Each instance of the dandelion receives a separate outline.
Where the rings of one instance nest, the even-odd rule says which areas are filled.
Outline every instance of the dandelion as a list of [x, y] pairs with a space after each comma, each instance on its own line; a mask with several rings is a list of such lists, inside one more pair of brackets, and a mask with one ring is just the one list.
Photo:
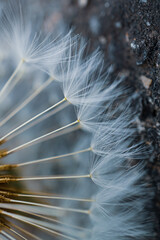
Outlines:
[[105, 74], [102, 56], [97, 50], [89, 56], [85, 56], [86, 44], [79, 36], [73, 37], [71, 32], [60, 38], [53, 39], [53, 34], [45, 36], [35, 29], [33, 22], [26, 16], [21, 4], [27, 5], [26, 3], [14, 0], [8, 5], [1, 18], [1, 65], [1, 84], [0, 95], [1, 117], [0, 123], [1, 131], [0, 142], [2, 146], [0, 152], [1, 163], [0, 168], [0, 236], [4, 239], [68, 239], [72, 240], [85, 239], [99, 240], [104, 239], [149, 239], [152, 234], [152, 225], [149, 220], [147, 210], [144, 210], [151, 197], [143, 180], [145, 173], [141, 153], [146, 150], [141, 143], [134, 143], [137, 135], [135, 116], [132, 106], [132, 99], [129, 95], [129, 90], [124, 86], [124, 78], [112, 82], [109, 77], [112, 67]]

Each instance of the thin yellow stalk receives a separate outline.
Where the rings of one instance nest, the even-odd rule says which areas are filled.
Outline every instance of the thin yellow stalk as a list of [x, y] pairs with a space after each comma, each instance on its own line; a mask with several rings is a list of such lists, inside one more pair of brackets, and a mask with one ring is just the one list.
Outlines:
[[92, 230], [81, 227], [75, 225], [69, 224], [66, 223], [50, 217], [46, 217], [46, 216], [34, 213], [32, 213], [28, 211], [20, 210], [16, 210], [22, 212], [22, 213], [26, 213], [26, 214], [40, 218], [45, 219], [51, 222], [55, 222], [62, 225], [67, 226], [67, 227], [79, 230], [84, 231], [90, 232]]
[[[36, 142], [37, 143], [49, 140], [49, 139], [53, 139], [57, 137], [62, 136], [62, 135], [70, 133], [77, 130], [81, 129], [81, 125], [79, 124], [80, 125], [72, 126], [71, 127], [67, 129], [67, 127], [65, 130], [65, 128], [59, 132], [53, 134], [53, 135], [48, 134], [48, 136], [43, 139]], [[12, 152], [6, 149], [2, 149], [1, 151], [0, 149], [0, 159], [12, 153], [13, 153], [13, 149], [12, 148]], [[17, 164], [9, 164], [8, 167], [13, 168], [17, 167]], [[29, 144], [27, 147], [31, 146], [32, 144]], [[4, 166], [7, 168], [7, 165]], [[16, 151], [20, 150], [22, 149], [19, 149]], [[36, 143], [32, 143], [34, 144]], [[1, 169], [1, 165], [0, 167]]]
[[35, 239], [38, 240], [42, 240], [42, 239], [33, 234], [26, 230], [21, 227], [20, 227], [17, 225], [11, 222], [9, 222], [9, 225], [22, 232], [30, 237]]
[[22, 71], [18, 73], [14, 80], [14, 81], [10, 87], [7, 91], [7, 94], [6, 92], [4, 97], [5, 99], [14, 88], [21, 79], [24, 73], [24, 71]]
[[16, 214], [5, 212], [7, 211], [2, 210], [1, 213], [1, 214], [5, 215], [14, 219], [16, 219], [23, 222], [33, 226], [40, 229], [48, 232], [61, 237], [71, 240], [77, 240], [77, 239], [70, 237], [66, 235], [60, 233], [56, 231], [49, 229], [38, 224], [33, 223], [29, 221], [28, 221], [21, 217], [21, 218], [16, 215]]
[[27, 238], [26, 238], [20, 234], [18, 232], [7, 226], [5, 227], [8, 227], [8, 231], [9, 231], [15, 234], [25, 240], [27, 240]]
[[83, 153], [88, 152], [92, 150], [91, 148], [92, 147], [88, 148], [78, 151], [66, 154], [60, 155], [55, 156], [41, 159], [36, 160], [23, 163], [17, 164], [16, 167], [20, 167], [29, 165], [34, 164], [35, 164], [48, 161], [55, 160], [67, 157], [72, 156]]
[[11, 112], [10, 113], [9, 115], [2, 120], [1, 119], [0, 126], [1, 127], [7, 122], [14, 116], [22, 109], [28, 104], [46, 88], [54, 79], [51, 77], [49, 77], [48, 80], [43, 83], [42, 86], [41, 86], [24, 100], [20, 105]]
[[3, 99], [2, 96], [6, 90], [7, 88], [14, 78], [19, 71], [21, 67], [24, 62], [24, 59], [21, 59], [19, 63], [16, 68], [12, 74], [3, 87], [0, 91], [0, 95], [1, 99]]
[[44, 114], [49, 111], [56, 107], [65, 101], [66, 101], [65, 98], [63, 99], [62, 100], [55, 104], [43, 111], [31, 118], [22, 124], [15, 128], [0, 139], [0, 143], [2, 141], [11, 135], [18, 130], [27, 125]]
[[8, 151], [7, 150], [7, 154], [11, 154], [12, 153], [20, 150], [30, 146], [36, 143], [44, 141], [47, 137], [49, 137], [54, 134], [62, 130], [72, 126], [80, 122], [78, 121], [80, 120], [77, 120], [73, 122], [60, 128], [55, 130], [43, 135], [28, 142], [12, 149]]
[[[26, 177], [18, 178], [10, 178], [10, 181], [28, 181], [43, 180], [57, 180], [72, 179], [76, 179], [87, 178], [91, 178], [91, 175], [89, 174], [87, 175], [75, 175], [65, 176], [66, 175], [59, 176], [61, 175], [54, 176], [56, 175], [52, 176], [48, 176], [40, 177], [42, 176], [36, 177], [28, 177], [24, 178]], [[2, 178], [0, 178], [0, 181], [4, 179]]]
[[0, 233], [8, 239], [11, 240], [17, 240], [5, 231], [3, 230], [1, 230]]
[[54, 109], [45, 115], [40, 118], [39, 118], [33, 122], [32, 122], [21, 129], [8, 137], [7, 136], [7, 141], [8, 141], [12, 139], [18, 135], [22, 133], [32, 127], [38, 124], [51, 116], [52, 116], [62, 110], [66, 107], [69, 106], [69, 102], [67, 102], [69, 101], [65, 102], [61, 105], [59, 106], [55, 109]]
[[70, 197], [60, 196], [46, 196], [42, 195], [28, 194], [18, 194], [17, 192], [16, 196], [22, 197], [33, 198], [45, 199], [64, 200], [74, 201], [85, 202], [94, 202], [94, 199], [77, 198]]
[[25, 201], [17, 200], [10, 199], [11, 204], [12, 203], [16, 203], [28, 205], [42, 207], [52, 209], [63, 211], [65, 211], [77, 213], [85, 214], [89, 215], [90, 214], [89, 210], [78, 209], [70, 208], [61, 207], [52, 205], [41, 204], [39, 203], [29, 202]]
[[0, 183], [7, 183], [12, 182], [27, 181], [48, 180], [64, 180], [79, 179], [92, 178], [91, 174], [87, 175], [71, 175], [65, 176], [67, 175], [62, 175], [46, 176], [30, 177], [16, 177], [18, 178], [14, 177], [4, 176], [0, 177]]

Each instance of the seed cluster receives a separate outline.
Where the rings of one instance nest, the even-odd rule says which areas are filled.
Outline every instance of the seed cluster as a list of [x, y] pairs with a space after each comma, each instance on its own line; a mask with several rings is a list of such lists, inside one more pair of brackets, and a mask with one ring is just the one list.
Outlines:
[[72, 36], [71, 32], [55, 39], [52, 34], [44, 36], [35, 30], [34, 22], [32, 22], [29, 15], [22, 11], [21, 6], [14, 0], [3, 13], [0, 26], [2, 37], [0, 49], [1, 53], [1, 68], [6, 70], [1, 72], [0, 99], [1, 112], [0, 125], [1, 130], [0, 143], [1, 147], [0, 154], [1, 161], [0, 170], [0, 235], [5, 239], [68, 239], [72, 240], [85, 239], [99, 240], [104, 239], [148, 239], [152, 233], [152, 226], [144, 208], [151, 197], [143, 180], [145, 174], [143, 160], [147, 151], [142, 143], [135, 143], [135, 137], [137, 136], [136, 115], [131, 106], [138, 97], [138, 93], [134, 94], [126, 87], [125, 76], [121, 76], [118, 80], [111, 81], [112, 66], [106, 71], [104, 67], [101, 53], [97, 51], [86, 57], [86, 43], [78, 36]]

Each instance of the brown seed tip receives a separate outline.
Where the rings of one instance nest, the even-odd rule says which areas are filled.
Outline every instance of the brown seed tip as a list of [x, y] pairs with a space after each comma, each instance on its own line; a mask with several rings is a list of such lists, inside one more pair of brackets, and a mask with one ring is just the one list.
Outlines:
[[0, 145], [4, 144], [6, 141], [6, 139], [2, 139], [1, 141], [0, 139]]
[[8, 153], [7, 149], [3, 149], [1, 150], [0, 151], [0, 158], [2, 158], [8, 155]]
[[12, 169], [17, 167], [17, 164], [3, 164], [5, 165], [0, 165], [0, 171], [5, 171], [12, 170]]
[[6, 184], [4, 183], [8, 183], [12, 181], [14, 181], [16, 180], [10, 177], [0, 177], [0, 185], [2, 183]]
[[0, 203], [9, 203], [10, 201], [10, 199], [5, 197], [1, 195], [0, 196]]

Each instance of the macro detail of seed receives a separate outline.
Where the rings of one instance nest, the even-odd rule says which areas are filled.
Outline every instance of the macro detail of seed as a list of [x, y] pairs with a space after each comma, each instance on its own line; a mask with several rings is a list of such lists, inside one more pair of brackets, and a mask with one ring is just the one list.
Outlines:
[[140, 142], [136, 122], [137, 114], [132, 107], [139, 93], [134, 93], [126, 86], [125, 75], [112, 79], [112, 67], [105, 69], [101, 52], [97, 50], [90, 54], [86, 54], [87, 50], [87, 43], [80, 36], [74, 35], [71, 31], [55, 35], [51, 32], [46, 32], [41, 24], [42, 18], [38, 22], [27, 1], [15, 0], [6, 3], [0, 17], [1, 40], [0, 47], [1, 60], [0, 71], [0, 105], [1, 109], [0, 122], [0, 220], [0, 239], [29, 239], [52, 239], [87, 240], [120, 239], [124, 240], [139, 239], [150, 239], [153, 233], [152, 220], [146, 208], [152, 198], [152, 194], [145, 180], [145, 158], [149, 154], [149, 150], [145, 143]]

